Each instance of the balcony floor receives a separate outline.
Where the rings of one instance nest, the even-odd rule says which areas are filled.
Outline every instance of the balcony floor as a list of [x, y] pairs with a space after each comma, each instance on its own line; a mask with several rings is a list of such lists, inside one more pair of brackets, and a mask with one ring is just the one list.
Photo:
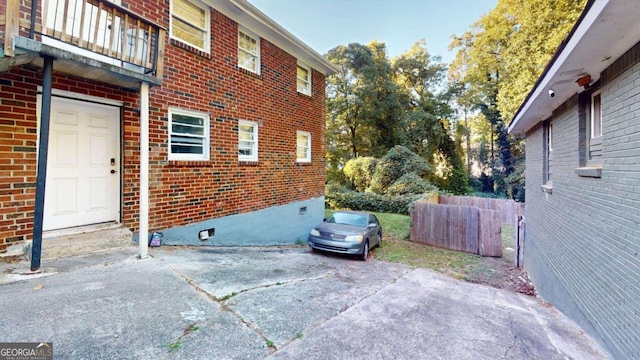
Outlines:
[[102, 82], [129, 89], [139, 89], [142, 82], [146, 82], [152, 85], [161, 85], [162, 79], [120, 66], [110, 64], [85, 56], [42, 43], [28, 38], [19, 37], [15, 39], [16, 56], [12, 57], [4, 56], [4, 52], [0, 52], [0, 72], [5, 72], [15, 67], [28, 64], [40, 68], [44, 67], [42, 55], [54, 57], [54, 72], [65, 73], [78, 77]]

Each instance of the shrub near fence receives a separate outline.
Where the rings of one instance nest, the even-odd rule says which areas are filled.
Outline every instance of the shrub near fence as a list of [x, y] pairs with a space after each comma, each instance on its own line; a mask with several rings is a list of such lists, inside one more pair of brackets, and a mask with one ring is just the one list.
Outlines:
[[471, 206], [447, 205], [418, 202], [412, 203], [411, 218], [410, 241], [443, 248], [477, 254], [483, 256], [502, 257], [501, 216], [499, 211], [482, 209]]
[[524, 204], [513, 201], [515, 200], [505, 199], [499, 199], [458, 196], [446, 196], [440, 195], [438, 203], [442, 204], [453, 205], [471, 206], [483, 209], [500, 211], [502, 224], [510, 225], [514, 225], [515, 220], [517, 215], [524, 215]]

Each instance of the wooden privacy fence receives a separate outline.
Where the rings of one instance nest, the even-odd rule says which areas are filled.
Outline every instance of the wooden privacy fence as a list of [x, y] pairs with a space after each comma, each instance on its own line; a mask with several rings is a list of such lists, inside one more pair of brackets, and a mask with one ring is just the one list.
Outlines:
[[477, 254], [483, 256], [502, 257], [502, 246], [501, 227], [502, 223], [500, 211], [483, 209], [473, 206], [435, 204], [424, 202], [416, 202], [412, 204], [411, 218], [410, 241], [443, 248]]
[[483, 209], [500, 211], [501, 215], [501, 224], [514, 225], [517, 215], [524, 215], [524, 203], [519, 203], [509, 199], [497, 199], [473, 197], [453, 196], [446, 196], [440, 195], [438, 202], [439, 204], [471, 206]]

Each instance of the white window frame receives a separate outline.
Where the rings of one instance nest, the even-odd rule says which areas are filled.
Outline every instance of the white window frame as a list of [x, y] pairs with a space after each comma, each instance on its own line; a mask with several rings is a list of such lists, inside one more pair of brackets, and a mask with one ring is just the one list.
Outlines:
[[[254, 162], [258, 161], [258, 123], [252, 121], [242, 120], [238, 120], [238, 161], [250, 161]], [[252, 155], [246, 155], [240, 154], [240, 141], [248, 141], [240, 139], [241, 129], [240, 129], [241, 125], [250, 126], [254, 129], [254, 138], [252, 142], [251, 147]]]
[[[174, 107], [169, 107], [168, 116], [168, 160], [172, 161], [176, 160], [181, 161], [205, 161], [209, 160], [210, 152], [210, 115], [207, 113], [200, 112]], [[173, 135], [180, 135], [184, 136], [185, 134], [177, 133], [173, 132], [173, 114], [188, 116], [203, 119], [203, 132], [202, 136], [196, 136], [192, 134], [186, 134], [191, 137], [197, 138], [201, 138], [203, 142], [202, 147], [203, 149], [202, 154], [184, 153], [173, 153], [172, 150], [173, 141], [172, 139]]]
[[[312, 92], [312, 71], [311, 67], [310, 67], [305, 64], [299, 61], [297, 62], [296, 75], [296, 81], [297, 91], [300, 93], [305, 94], [311, 96]], [[308, 78], [304, 79], [298, 76], [297, 68], [301, 68], [307, 70]], [[303, 81], [306, 85], [302, 92], [298, 87], [298, 81]]]
[[188, 23], [188, 24], [205, 32], [204, 48], [191, 43], [173, 34], [173, 25], [174, 13], [173, 8], [175, 0], [170, 0], [170, 21], [169, 28], [170, 38], [174, 39], [180, 42], [188, 45], [194, 48], [202, 51], [208, 54], [210, 53], [211, 22], [210, 14], [211, 12], [210, 7], [200, 1], [196, 0], [182, 0], [188, 2], [200, 8], [205, 11], [205, 28], [201, 28], [198, 26], [189, 22], [185, 19], [178, 17], [182, 21]]
[[[296, 156], [297, 162], [311, 162], [311, 147], [312, 137], [310, 132], [302, 131], [296, 131]], [[308, 137], [307, 138], [307, 143], [305, 147], [306, 149], [306, 157], [302, 158], [298, 156], [298, 151], [301, 147], [298, 143], [298, 136], [302, 136], [300, 135]]]
[[[238, 41], [237, 45], [238, 49], [238, 67], [242, 68], [246, 70], [260, 75], [261, 63], [261, 59], [260, 48], [261, 46], [260, 41], [260, 37], [245, 28], [239, 27], [238, 32]], [[240, 46], [240, 41], [241, 35], [248, 37], [256, 41], [256, 52], [254, 53], [249, 50], [250, 49], [245, 49]], [[249, 68], [242, 65], [240, 59], [240, 53], [244, 52], [255, 57], [255, 68]]]
[[[590, 131], [591, 139], [601, 138], [603, 130], [602, 113], [602, 91], [597, 91], [591, 94], [590, 111]], [[595, 132], [595, 118], [596, 114], [595, 107], [595, 99], [597, 96], [600, 100], [598, 115], [599, 119], [599, 133], [596, 137]]]

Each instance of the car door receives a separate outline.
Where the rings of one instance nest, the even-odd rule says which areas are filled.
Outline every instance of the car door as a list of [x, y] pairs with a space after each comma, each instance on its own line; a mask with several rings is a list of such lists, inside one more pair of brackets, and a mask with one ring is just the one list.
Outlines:
[[[380, 244], [380, 226], [378, 220], [375, 216], [376, 215], [369, 215], [368, 226], [369, 239], [375, 239], [375, 246], [376, 246]], [[370, 244], [370, 246], [374, 246], [373, 244]]]

